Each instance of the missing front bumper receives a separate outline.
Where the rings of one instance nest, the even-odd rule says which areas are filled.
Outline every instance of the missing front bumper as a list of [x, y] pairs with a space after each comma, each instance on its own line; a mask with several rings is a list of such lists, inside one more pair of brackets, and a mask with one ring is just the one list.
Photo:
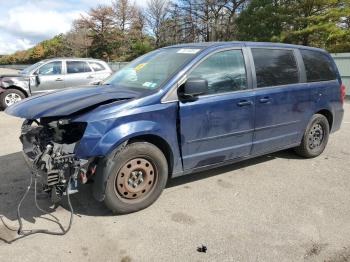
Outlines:
[[[51, 194], [51, 197], [54, 202], [58, 202], [68, 189], [69, 195], [78, 191], [79, 178], [82, 178], [82, 182], [86, 182], [87, 170], [89, 170], [90, 161], [88, 160], [77, 158], [74, 153], [75, 146], [78, 141], [73, 141], [72, 136], [64, 137], [68, 135], [64, 131], [67, 130], [67, 125], [63, 128], [59, 128], [41, 124], [37, 121], [25, 121], [22, 127], [20, 139], [23, 146], [23, 152], [24, 158], [31, 170], [39, 178], [39, 182], [43, 185], [43, 190]], [[73, 142], [74, 143], [57, 143], [60, 142]], [[60, 141], [63, 137], [66, 141]]]

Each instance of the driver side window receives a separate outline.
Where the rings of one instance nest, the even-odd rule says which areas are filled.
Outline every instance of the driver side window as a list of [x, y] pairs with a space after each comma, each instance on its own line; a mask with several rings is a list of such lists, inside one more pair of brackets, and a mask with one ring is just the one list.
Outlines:
[[58, 61], [56, 62], [51, 62], [46, 64], [39, 68], [38, 73], [40, 75], [60, 75], [62, 72], [62, 62]]
[[204, 79], [208, 81], [208, 92], [204, 95], [244, 90], [248, 89], [247, 84], [247, 79], [244, 58], [241, 50], [229, 50], [216, 53], [207, 58], [202, 62], [189, 74], [188, 78], [200, 78]]

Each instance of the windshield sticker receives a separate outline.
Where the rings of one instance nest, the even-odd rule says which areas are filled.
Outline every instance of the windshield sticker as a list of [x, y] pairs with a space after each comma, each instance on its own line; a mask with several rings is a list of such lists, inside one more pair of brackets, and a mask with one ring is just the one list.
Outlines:
[[140, 64], [135, 67], [134, 68], [135, 71], [137, 72], [143, 68], [147, 63], [142, 63]]
[[152, 89], [154, 89], [157, 85], [157, 83], [150, 82], [146, 82], [142, 84], [142, 86]]
[[188, 54], [195, 54], [201, 50], [199, 49], [179, 49], [181, 50], [177, 51], [177, 53]]

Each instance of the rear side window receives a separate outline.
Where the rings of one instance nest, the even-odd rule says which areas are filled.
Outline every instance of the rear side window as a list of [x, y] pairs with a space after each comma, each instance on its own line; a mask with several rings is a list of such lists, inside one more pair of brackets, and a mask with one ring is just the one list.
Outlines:
[[257, 81], [257, 88], [282, 85], [298, 83], [299, 79], [298, 67], [292, 50], [276, 49], [253, 48], [252, 51], [255, 66]]
[[332, 65], [330, 58], [326, 55], [322, 53], [316, 51], [306, 50], [300, 50], [304, 63], [306, 72], [307, 80], [307, 82], [327, 81], [336, 79], [336, 74]]
[[67, 61], [67, 73], [69, 74], [80, 73], [91, 72], [91, 69], [87, 63], [82, 61]]
[[89, 62], [90, 65], [94, 71], [101, 71], [105, 70], [105, 67], [101, 64], [97, 62]]

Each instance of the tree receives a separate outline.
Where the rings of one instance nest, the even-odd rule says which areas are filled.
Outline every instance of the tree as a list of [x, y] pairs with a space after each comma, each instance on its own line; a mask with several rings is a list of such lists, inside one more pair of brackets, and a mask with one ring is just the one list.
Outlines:
[[115, 14], [113, 8], [110, 6], [106, 6], [100, 5], [96, 8], [93, 8], [89, 11], [88, 16], [83, 16], [77, 21], [77, 25], [81, 28], [87, 28], [88, 34], [92, 41], [89, 50], [89, 54], [94, 57], [103, 57], [107, 59], [113, 54], [113, 50], [116, 46], [115, 39], [118, 35], [120, 33], [116, 30], [114, 16]]
[[35, 62], [40, 60], [43, 59], [45, 52], [43, 45], [40, 42], [40, 44], [34, 47], [31, 51], [29, 57], [32, 62]]
[[350, 0], [150, 0], [145, 10], [141, 10], [132, 0], [113, 0], [111, 5], [100, 5], [92, 9], [85, 15], [73, 22], [72, 28], [68, 33], [59, 35], [44, 41], [25, 51], [18, 51], [13, 54], [0, 57], [0, 64], [15, 63], [32, 63], [47, 57], [63, 56], [92, 57], [108, 60], [123, 61], [128, 61], [153, 49], [158, 47], [187, 42], [244, 40], [259, 41], [271, 41], [300, 44], [324, 48], [332, 52], [345, 52], [350, 51]]
[[88, 57], [89, 55], [89, 50], [91, 46], [92, 42], [92, 40], [89, 36], [89, 29], [81, 25], [79, 25], [79, 19], [78, 21], [74, 21], [73, 24], [72, 28], [65, 36], [65, 41], [68, 49], [70, 49], [71, 53], [72, 56], [81, 57]]
[[350, 5], [349, 0], [293, 0], [289, 1], [283, 0], [252, 0], [251, 4], [241, 14], [237, 22], [239, 34], [239, 39], [243, 40], [264, 41], [274, 41], [306, 45], [325, 48], [331, 51], [350, 51], [350, 38], [349, 23]]
[[127, 30], [131, 23], [136, 11], [135, 6], [131, 5], [130, 1], [128, 0], [115, 0], [113, 3], [113, 9], [115, 13], [116, 21], [118, 27], [123, 33]]
[[237, 36], [239, 40], [248, 41], [280, 41], [280, 36], [283, 30], [283, 24], [286, 20], [286, 13], [280, 4], [280, 1], [276, 0], [252, 0], [246, 9], [242, 11], [240, 15], [237, 19]]
[[165, 0], [150, 0], [147, 5], [146, 12], [146, 19], [149, 27], [151, 31], [155, 38], [155, 46], [157, 47], [161, 46], [162, 40], [164, 40], [164, 38], [162, 38], [162, 33], [166, 30], [165, 26], [165, 22], [168, 14], [167, 10], [168, 4], [169, 3]]

